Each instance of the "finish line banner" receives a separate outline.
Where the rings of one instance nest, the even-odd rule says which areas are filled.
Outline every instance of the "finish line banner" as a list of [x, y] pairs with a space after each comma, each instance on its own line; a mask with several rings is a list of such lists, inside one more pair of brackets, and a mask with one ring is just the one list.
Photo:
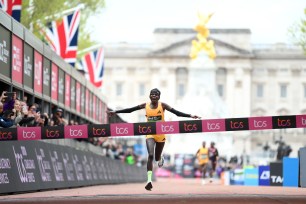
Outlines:
[[110, 137], [131, 136], [135, 136], [151, 134], [181, 134], [185, 133], [214, 132], [235, 131], [258, 130], [293, 128], [306, 128], [306, 115], [288, 115], [284, 116], [270, 116], [260, 117], [238, 118], [213, 119], [199, 120], [172, 121], [162, 122], [126, 123], [101, 124], [87, 125], [61, 126], [31, 127], [3, 128], [0, 129], [0, 141], [21, 140], [61, 139], [77, 139], [93, 137]]

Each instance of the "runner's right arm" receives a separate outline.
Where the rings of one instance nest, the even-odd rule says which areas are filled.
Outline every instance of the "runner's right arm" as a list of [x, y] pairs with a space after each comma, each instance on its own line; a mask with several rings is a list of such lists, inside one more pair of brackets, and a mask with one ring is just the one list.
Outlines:
[[138, 105], [134, 107], [124, 109], [113, 111], [108, 111], [106, 112], [110, 115], [108, 116], [112, 116], [117, 113], [129, 113], [139, 110], [144, 109], [146, 104], [144, 103], [139, 105]]

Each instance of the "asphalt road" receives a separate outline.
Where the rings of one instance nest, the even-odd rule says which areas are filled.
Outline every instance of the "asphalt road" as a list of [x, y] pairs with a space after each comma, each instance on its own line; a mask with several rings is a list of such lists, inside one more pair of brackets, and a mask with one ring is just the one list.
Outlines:
[[162, 204], [167, 203], [173, 204], [180, 203], [189, 203], [193, 204], [200, 203], [212, 203], [216, 204], [229, 203], [241, 203], [260, 204], [264, 203], [271, 204], [297, 203], [302, 204], [306, 204], [306, 188], [284, 187], [260, 187], [238, 186], [226, 186], [222, 185], [217, 181], [208, 184], [202, 185], [200, 179], [158, 179], [153, 185], [152, 191], [147, 191], [144, 189], [145, 183], [133, 183], [113, 185], [103, 185], [69, 189], [65, 189], [37, 192], [32, 192], [0, 196], [0, 203], [32, 204], [41, 203], [49, 203], [55, 204], [59, 203], [66, 204], [72, 204], [125, 203], [143, 203], [147, 204], [156, 203]]

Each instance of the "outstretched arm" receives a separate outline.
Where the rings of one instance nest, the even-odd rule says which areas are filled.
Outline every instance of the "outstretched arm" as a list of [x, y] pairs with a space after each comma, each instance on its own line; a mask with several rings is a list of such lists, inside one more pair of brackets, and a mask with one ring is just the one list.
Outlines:
[[180, 117], [188, 117], [196, 119], [199, 119], [202, 118], [196, 115], [187, 114], [179, 111], [169, 106], [168, 104], [162, 103], [162, 105], [164, 109], [169, 111], [174, 114]]
[[110, 117], [117, 113], [130, 113], [135, 111], [138, 110], [145, 108], [145, 103], [143, 104], [141, 104], [134, 107], [124, 109], [113, 111], [107, 111], [107, 113], [108, 113]]

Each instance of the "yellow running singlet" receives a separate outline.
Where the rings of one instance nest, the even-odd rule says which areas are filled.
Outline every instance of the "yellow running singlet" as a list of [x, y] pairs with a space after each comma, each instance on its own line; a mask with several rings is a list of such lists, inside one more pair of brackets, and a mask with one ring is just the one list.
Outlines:
[[[163, 110], [161, 102], [158, 103], [158, 107], [155, 109], [150, 108], [150, 103], [149, 101], [146, 105], [145, 110], [146, 108], [146, 114], [147, 122], [153, 122], [160, 121], [164, 121], [164, 110]], [[146, 138], [155, 138], [153, 139], [157, 142], [164, 142], [166, 141], [165, 134], [160, 134], [162, 135], [147, 135]]]

